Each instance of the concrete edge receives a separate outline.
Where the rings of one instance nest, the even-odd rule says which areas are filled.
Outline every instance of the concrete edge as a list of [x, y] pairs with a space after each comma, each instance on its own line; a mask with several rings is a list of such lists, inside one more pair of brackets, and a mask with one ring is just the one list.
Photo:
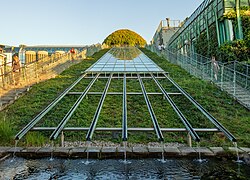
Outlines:
[[[8, 155], [21, 157], [28, 158], [38, 158], [49, 157], [54, 156], [52, 157], [69, 158], [85, 158], [88, 156], [89, 158], [102, 159], [119, 158], [123, 158], [126, 151], [127, 158], [160, 158], [163, 153], [165, 157], [197, 157], [199, 152], [202, 157], [236, 157], [237, 153], [235, 147], [222, 148], [223, 147], [166, 147], [163, 149], [160, 147], [127, 147], [125, 151], [124, 147], [98, 147], [92, 146], [90, 147], [53, 147], [55, 148], [47, 147], [0, 147], [0, 159]], [[241, 157], [246, 154], [250, 154], [250, 148], [242, 147], [238, 147], [238, 152]]]

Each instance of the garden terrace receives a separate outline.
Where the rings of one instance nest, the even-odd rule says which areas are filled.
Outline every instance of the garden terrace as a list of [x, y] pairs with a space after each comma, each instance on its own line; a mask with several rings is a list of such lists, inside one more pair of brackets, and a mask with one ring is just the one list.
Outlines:
[[[47, 134], [52, 131], [50, 135], [50, 140], [56, 140], [60, 134], [63, 140], [65, 135], [72, 138], [77, 134], [77, 136], [85, 136], [86, 141], [91, 141], [94, 134], [96, 139], [102, 140], [110, 136], [110, 133], [121, 132], [121, 139], [125, 141], [129, 140], [131, 135], [133, 139], [144, 136], [140, 141], [144, 141], [146, 135], [147, 141], [163, 141], [166, 136], [168, 140], [173, 136], [177, 135], [172, 132], [183, 133], [188, 133], [189, 139], [193, 138], [198, 143], [201, 139], [198, 133], [203, 136], [207, 133], [222, 132], [231, 142], [236, 142], [235, 137], [220, 123], [182, 88], [163, 70], [137, 48], [113, 48], [99, 59], [99, 60], [85, 71], [81, 76], [34, 118], [17, 134], [15, 139], [19, 140], [30, 131], [46, 131]], [[128, 53], [130, 60], [123, 56]], [[118, 58], [117, 54], [123, 54], [122, 58]]]

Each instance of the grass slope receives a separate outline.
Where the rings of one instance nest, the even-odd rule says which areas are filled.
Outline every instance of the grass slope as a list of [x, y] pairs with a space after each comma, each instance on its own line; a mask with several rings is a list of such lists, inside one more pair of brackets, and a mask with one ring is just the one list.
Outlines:
[[[221, 91], [209, 82], [203, 81], [190, 75], [178, 66], [171, 64], [166, 60], [145, 49], [140, 49], [166, 71], [168, 72], [173, 79], [191, 95], [232, 133], [237, 137], [240, 146], [250, 146], [250, 124], [249, 111], [237, 103], [224, 92]], [[0, 145], [14, 145], [14, 135], [19, 131], [40, 111], [47, 105], [68, 86], [77, 79], [81, 73], [103, 55], [108, 50], [102, 50], [94, 55], [92, 60], [85, 60], [78, 64], [71, 67], [55, 78], [35, 85], [32, 88], [27, 94], [16, 101], [16, 102], [0, 113]], [[101, 112], [98, 120], [97, 127], [121, 127], [122, 123], [122, 96], [118, 95], [107, 95]], [[142, 95], [128, 95], [127, 99], [128, 111], [128, 127], [153, 127], [152, 122]], [[68, 127], [89, 127], [93, 117], [101, 95], [88, 95], [82, 102], [66, 125]], [[150, 101], [154, 108], [160, 127], [164, 128], [177, 127], [184, 127], [180, 120], [168, 103], [160, 96], [155, 96], [149, 95]], [[49, 112], [37, 125], [46, 127], [53, 126], [57, 126], [60, 121], [64, 116], [79, 96], [77, 95], [66, 95], [60, 103]], [[178, 96], [172, 95], [171, 97], [189, 120], [193, 127], [215, 127], [207, 119], [182, 96]], [[225, 137], [217, 133], [199, 133], [202, 140], [201, 145], [208, 146], [233, 146]], [[51, 132], [30, 132], [20, 141], [21, 145], [42, 145], [49, 142], [48, 138]], [[130, 132], [128, 142], [145, 142], [158, 141], [155, 133]], [[95, 132], [92, 140], [100, 140], [117, 142], [121, 142], [121, 132]], [[164, 133], [165, 142], [177, 142], [186, 143], [186, 133]], [[85, 140], [86, 132], [65, 132], [65, 140], [70, 141]], [[108, 92], [122, 91], [122, 79], [112, 79]], [[137, 80], [132, 79], [127, 81], [127, 91], [140, 92], [140, 86]], [[160, 92], [152, 80], [143, 79], [147, 92]], [[97, 91], [102, 92], [106, 83], [106, 79], [99, 79], [93, 86], [90, 91]], [[72, 91], [82, 92], [91, 79], [83, 79]], [[165, 80], [160, 80], [167, 92], [177, 92], [175, 87]]]

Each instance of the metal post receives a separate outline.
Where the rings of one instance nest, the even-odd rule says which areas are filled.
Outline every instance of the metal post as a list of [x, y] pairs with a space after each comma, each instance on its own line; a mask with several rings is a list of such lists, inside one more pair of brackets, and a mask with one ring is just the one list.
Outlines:
[[192, 139], [190, 133], [187, 133], [187, 143], [189, 147], [192, 147]]
[[246, 83], [245, 88], [247, 88], [248, 82], [248, 76], [249, 78], [248, 71], [249, 65], [245, 65], [247, 66], [246, 75]]
[[224, 64], [222, 64], [221, 73], [221, 89], [223, 89], [223, 85], [224, 83], [223, 84], [224, 79], [223, 75], [224, 77]]
[[236, 10], [237, 24], [238, 35], [238, 39], [243, 39], [243, 34], [241, 21], [240, 10], [240, 0], [236, 0]]
[[217, 37], [218, 47], [220, 47], [221, 43], [220, 39], [220, 35], [218, 22], [217, 9], [216, 7], [212, 6], [213, 7], [212, 10], [214, 12], [215, 18], [216, 31]]
[[61, 147], [64, 147], [64, 134], [62, 130], [61, 135]]
[[235, 98], [236, 92], [236, 61], [234, 61], [234, 71], [233, 84], [234, 88], [233, 86], [233, 95]]

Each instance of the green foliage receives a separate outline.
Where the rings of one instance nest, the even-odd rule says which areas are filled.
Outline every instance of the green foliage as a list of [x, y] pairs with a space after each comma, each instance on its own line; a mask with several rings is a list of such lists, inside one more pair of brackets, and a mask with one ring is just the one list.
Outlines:
[[[220, 60], [224, 62], [233, 61], [235, 60], [240, 61], [249, 61], [250, 57], [250, 8], [248, 7], [241, 7], [240, 13], [241, 17], [241, 21], [244, 38], [243, 40], [233, 40], [235, 41], [226, 42], [219, 47], [218, 45], [216, 32], [216, 28], [215, 24], [214, 24], [210, 26], [208, 32], [209, 36], [209, 40], [207, 37], [207, 32], [205, 31], [201, 33], [199, 37], [196, 41], [195, 44], [195, 48], [197, 53], [207, 57], [212, 57], [210, 56], [214, 55]], [[224, 18], [232, 20], [235, 27], [237, 26], [236, 15], [236, 14], [235, 10], [230, 10], [230, 11], [223, 15]]]
[[105, 44], [109, 46], [137, 46], [144, 47], [146, 45], [146, 41], [138, 34], [130, 30], [126, 29], [120, 29], [122, 30], [118, 30], [109, 35], [104, 41], [103, 44]]
[[207, 57], [211, 57], [213, 55], [217, 55], [218, 43], [217, 39], [216, 28], [215, 24], [213, 25], [212, 25], [208, 28], [208, 32], [209, 38], [207, 36], [207, 32], [205, 31], [201, 33], [199, 37], [195, 43], [195, 48], [197, 53]]
[[[243, 10], [241, 10], [241, 21], [244, 38], [243, 40], [236, 40], [222, 44], [218, 49], [218, 55], [223, 62], [234, 61], [234, 60], [241, 61], [246, 61], [246, 62], [250, 60], [250, 15], [246, 14], [248, 13], [245, 13], [249, 11], [249, 7], [247, 11], [247, 9]], [[234, 24], [236, 24], [236, 20], [234, 17]]]
[[[200, 80], [190, 75], [178, 66], [170, 63], [165, 59], [145, 49], [140, 49], [168, 73], [172, 78], [217, 119], [231, 132], [235, 135], [240, 146], [250, 147], [250, 127], [249, 112], [243, 107], [236, 102], [225, 93], [221, 91], [209, 82]], [[34, 85], [27, 94], [16, 101], [5, 110], [0, 113], [0, 122], [4, 122], [8, 122], [7, 129], [0, 123], [0, 133], [6, 133], [0, 142], [1, 145], [14, 145], [14, 135], [20, 131], [32, 118], [56, 97], [67, 87], [87, 68], [103, 55], [108, 50], [104, 50], [97, 53], [93, 56], [93, 60], [86, 60], [65, 70], [62, 74], [53, 79]], [[122, 127], [122, 95], [107, 95], [106, 97], [97, 123], [97, 127]], [[128, 127], [154, 127], [144, 99], [142, 95], [127, 95], [128, 121]], [[184, 126], [179, 118], [166, 100], [160, 95], [148, 95], [161, 128], [184, 128]], [[100, 95], [89, 95], [83, 100], [66, 125], [66, 127], [89, 127], [91, 123], [98, 104], [100, 99]], [[56, 126], [79, 96], [75, 95], [67, 95], [62, 101], [47, 114], [36, 126], [49, 127]], [[214, 127], [210, 122], [205, 119], [182, 95], [171, 95], [176, 104], [194, 127], [198, 128], [207, 127]], [[51, 132], [29, 132], [17, 145], [39, 146], [48, 143]], [[214, 133], [199, 133], [202, 139], [202, 145], [208, 146], [233, 145], [225, 137], [221, 137]], [[128, 143], [138, 142], [143, 143], [158, 141], [155, 132], [148, 133], [144, 132], [129, 132]], [[121, 132], [109, 133], [111, 132], [95, 132], [93, 138], [95, 140], [121, 142]], [[185, 143], [187, 132], [174, 133], [164, 132], [165, 142], [176, 142]], [[85, 141], [86, 132], [70, 132], [64, 131], [65, 141]], [[108, 92], [122, 92], [123, 78], [119, 79], [112, 79]], [[127, 79], [127, 92], [141, 92], [141, 88], [139, 82], [135, 79]], [[160, 92], [159, 88], [155, 84], [153, 80], [147, 79], [142, 79], [147, 92]], [[108, 79], [99, 79], [94, 84], [90, 91], [95, 91], [102, 92]], [[165, 79], [158, 79], [167, 92], [179, 92], [176, 88]], [[83, 91], [92, 79], [85, 78], [71, 91], [78, 92]]]
[[11, 122], [9, 120], [5, 120], [5, 117], [4, 119], [0, 119], [0, 138], [3, 145], [10, 143], [8, 142], [13, 142], [14, 140], [13, 136], [14, 130], [13, 130]]
[[[238, 103], [225, 92], [224, 92], [219, 89], [214, 85], [209, 82], [201, 80], [192, 76], [187, 72], [176, 65], [170, 63], [165, 59], [146, 49], [141, 49], [148, 57], [152, 59], [163, 69], [167, 72], [169, 72], [170, 77], [172, 78], [210, 113], [226, 128], [236, 137], [238, 141], [238, 145], [247, 147], [250, 146], [250, 117], [249, 111]], [[191, 106], [189, 102], [186, 101], [184, 97], [180, 96], [173, 96], [174, 101], [184, 114], [190, 122], [193, 127], [215, 127], [202, 117], [197, 114], [197, 109]], [[232, 143], [224, 136], [219, 135], [216, 133], [199, 133], [202, 140], [200, 145], [207, 146], [232, 146]], [[169, 113], [167, 115], [172, 117], [165, 118], [164, 124], [174, 123], [174, 127], [178, 127], [177, 122], [178, 124], [179, 119]], [[169, 92], [176, 92], [176, 90], [164, 84], [164, 88]], [[178, 137], [175, 140], [181, 142], [182, 138]], [[166, 119], [171, 119], [171, 122], [170, 122]], [[160, 123], [160, 127], [163, 127]], [[157, 103], [159, 104], [159, 100]], [[174, 139], [170, 140], [173, 141]]]
[[218, 56], [219, 56], [221, 61], [225, 62], [237, 60], [238, 61], [248, 61], [250, 58], [250, 53], [249, 46], [248, 46], [246, 41], [244, 40], [234, 40], [236, 41], [228, 42], [227, 42], [220, 46], [219, 50], [218, 51]]
[[36, 132], [31, 132], [33, 133], [28, 133], [25, 138], [26, 138], [26, 146], [40, 146], [40, 147], [44, 145], [47, 139], [42, 133]]

